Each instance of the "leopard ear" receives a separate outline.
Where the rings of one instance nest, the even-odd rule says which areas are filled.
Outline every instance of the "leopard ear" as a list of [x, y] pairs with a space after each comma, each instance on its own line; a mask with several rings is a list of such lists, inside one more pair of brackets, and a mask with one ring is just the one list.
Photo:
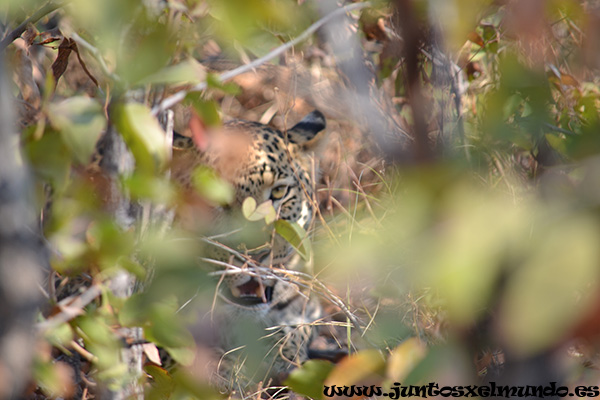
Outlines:
[[326, 128], [326, 120], [324, 115], [319, 110], [314, 110], [303, 118], [303, 119], [290, 129], [287, 131], [288, 135], [289, 141], [302, 146], [314, 139], [317, 134]]
[[174, 131], [173, 132], [173, 143], [172, 145], [174, 149], [185, 150], [190, 149], [195, 147], [192, 138], [187, 136], [182, 135]]

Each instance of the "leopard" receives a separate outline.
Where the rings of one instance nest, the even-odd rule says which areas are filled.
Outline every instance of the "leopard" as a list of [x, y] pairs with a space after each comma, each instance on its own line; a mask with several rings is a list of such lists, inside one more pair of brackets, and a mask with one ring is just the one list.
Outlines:
[[[278, 234], [270, 225], [265, 223], [262, 231], [267, 233], [265, 243], [255, 249], [249, 249], [246, 243], [228, 243], [229, 248], [237, 246], [238, 252], [223, 250], [226, 246], [218, 243], [207, 251], [207, 258], [224, 267], [222, 280], [218, 290], [220, 314], [225, 317], [221, 343], [224, 356], [217, 375], [219, 388], [234, 389], [236, 385], [241, 388], [251, 382], [280, 385], [291, 371], [308, 359], [308, 347], [315, 333], [314, 322], [320, 319], [322, 312], [320, 304], [307, 282], [297, 279], [297, 273], [310, 274], [311, 260], [303, 260], [292, 244]], [[215, 207], [212, 233], [214, 238], [226, 236], [222, 233], [235, 227], [241, 221], [240, 212], [248, 198], [254, 199], [255, 203], [272, 205], [276, 218], [301, 227], [303, 231], [310, 232], [316, 212], [315, 181], [318, 171], [313, 151], [326, 127], [326, 117], [317, 109], [287, 130], [279, 130], [258, 122], [236, 119], [225, 122], [213, 133], [200, 138], [175, 135], [173, 142], [172, 178], [186, 189], [193, 186], [193, 171], [198, 168], [209, 168], [234, 189], [232, 199], [227, 205]], [[246, 353], [237, 353], [238, 349], [252, 344], [255, 339], [262, 343], [265, 353], [254, 359]]]

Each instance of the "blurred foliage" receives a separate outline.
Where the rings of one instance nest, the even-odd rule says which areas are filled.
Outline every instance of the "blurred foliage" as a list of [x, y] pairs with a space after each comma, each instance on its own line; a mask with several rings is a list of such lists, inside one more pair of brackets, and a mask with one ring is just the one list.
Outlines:
[[[316, 275], [361, 319], [364, 336], [352, 327], [335, 330], [349, 356], [336, 365], [312, 360], [292, 373], [286, 383], [299, 394], [322, 399], [323, 386], [417, 384], [436, 381], [467, 385], [503, 363], [487, 356], [501, 350], [512, 363], [556, 351], [572, 356], [561, 368], [566, 385], [598, 382], [597, 370], [581, 366], [596, 366], [599, 341], [600, 274], [600, 105], [598, 11], [585, 1], [563, 0], [541, 1], [413, 0], [414, 16], [424, 33], [418, 56], [419, 83], [409, 82], [404, 69], [405, 54], [395, 48], [394, 6], [385, 1], [355, 13], [361, 43], [377, 74], [377, 84], [389, 98], [394, 119], [416, 135], [415, 120], [424, 117], [433, 160], [415, 165], [390, 166], [385, 173], [361, 163], [351, 164], [355, 178], [345, 188], [322, 187], [341, 212], [324, 215], [312, 238], [299, 225], [274, 220], [272, 204], [244, 203], [245, 218], [271, 225], [307, 260], [314, 253]], [[182, 209], [190, 202], [188, 194], [167, 180], [169, 157], [161, 125], [151, 110], [158, 100], [187, 85], [208, 81], [205, 93], [187, 95], [186, 102], [206, 127], [221, 122], [219, 98], [240, 94], [237, 86], [219, 82], [200, 62], [213, 56], [215, 47], [232, 58], [244, 61], [264, 54], [297, 35], [319, 17], [311, 1], [261, 0], [100, 1], [72, 0], [30, 28], [31, 42], [21, 39], [4, 50], [19, 114], [23, 154], [35, 174], [40, 218], [51, 252], [52, 277], [47, 289], [50, 304], [40, 315], [40, 325], [60, 314], [70, 315], [68, 321], [45, 328], [34, 367], [32, 396], [68, 397], [77, 391], [66, 362], [78, 358], [83, 374], [115, 390], [131, 379], [120, 357], [122, 327], [142, 327], [146, 341], [166, 349], [183, 366], [173, 374], [150, 362], [145, 365], [147, 398], [219, 398], [197, 367], [199, 351], [189, 330], [212, 308], [215, 284], [197, 264], [203, 248], [196, 236], [208, 226], [141, 233], [119, 227], [107, 207], [112, 189], [88, 167], [98, 138], [108, 127], [116, 127], [133, 153], [137, 169], [118, 182], [134, 200]], [[228, 205], [234, 196], [232, 188], [206, 167], [193, 171], [193, 186], [205, 205]], [[58, 40], [79, 35], [79, 53], [100, 85], [96, 87], [72, 54], [67, 70], [54, 87], [50, 71], [57, 57]], [[328, 75], [334, 70], [327, 45], [316, 37], [293, 50], [315, 75]], [[144, 291], [125, 300], [112, 295], [106, 283], [122, 268], [148, 283]], [[3, 27], [10, 31], [42, 5], [40, 1], [8, 1], [1, 6]], [[453, 59], [452, 83], [439, 83], [433, 41]], [[100, 288], [100, 299], [81, 305], [76, 300], [95, 288]], [[420, 87], [425, 108], [411, 104], [413, 88]], [[368, 128], [363, 136], [343, 139], [370, 142]], [[452, 107], [459, 93], [462, 101], [458, 109]]]

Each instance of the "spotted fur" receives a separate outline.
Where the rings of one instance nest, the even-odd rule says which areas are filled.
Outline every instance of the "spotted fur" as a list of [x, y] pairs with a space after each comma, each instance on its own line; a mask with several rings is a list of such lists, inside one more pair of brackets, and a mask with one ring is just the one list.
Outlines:
[[[235, 197], [228, 211], [222, 210], [222, 214], [235, 213], [247, 197], [253, 197], [259, 205], [270, 200], [276, 210], [277, 218], [297, 223], [308, 232], [314, 216], [314, 176], [317, 171], [309, 149], [317, 139], [317, 134], [325, 128], [325, 117], [318, 111], [313, 111], [289, 130], [283, 132], [259, 123], [240, 120], [226, 122], [221, 129], [196, 144], [189, 138], [179, 136], [174, 139], [173, 177], [184, 186], [191, 186], [191, 172], [197, 166], [205, 164], [234, 186]], [[278, 378], [306, 359], [312, 329], [310, 324], [320, 317], [320, 306], [305, 286], [299, 285], [280, 271], [287, 269], [306, 270], [306, 264], [300, 261], [292, 246], [271, 228], [267, 247], [255, 252], [247, 252], [256, 264], [279, 272], [265, 275], [264, 270], [258, 270], [247, 264], [238, 263], [246, 272], [227, 275], [221, 288], [222, 310], [226, 317], [223, 345], [227, 351], [244, 344], [245, 324], [259, 326], [265, 339], [260, 340], [270, 350], [258, 367], [236, 370], [234, 366], [237, 352], [230, 353], [223, 365], [224, 386], [233, 387], [237, 375], [244, 375], [247, 380], [254, 381]], [[210, 256], [228, 262], [233, 262], [229, 254], [215, 250]]]

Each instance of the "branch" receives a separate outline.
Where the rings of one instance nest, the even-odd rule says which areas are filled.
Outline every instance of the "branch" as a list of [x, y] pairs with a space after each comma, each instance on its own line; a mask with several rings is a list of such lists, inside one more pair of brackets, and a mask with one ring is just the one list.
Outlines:
[[577, 134], [576, 133], [559, 127], [551, 124], [549, 123], [544, 123], [544, 126], [553, 131], [562, 133], [569, 136], [577, 136]]
[[91, 53], [98, 62], [104, 74], [114, 81], [118, 82], [121, 81], [120, 77], [110, 71], [107, 66], [105, 60], [104, 60], [100, 51], [76, 33], [74, 31], [71, 35], [71, 38], [79, 45], [84, 48]]
[[61, 324], [69, 321], [79, 315], [80, 315], [83, 309], [100, 295], [102, 291], [100, 285], [93, 285], [80, 295], [75, 298], [72, 302], [64, 305], [59, 313], [37, 324], [36, 328], [41, 331], [44, 332], [56, 327]]
[[0, 51], [2, 51], [10, 44], [15, 40], [20, 37], [27, 28], [28, 24], [32, 23], [33, 24], [40, 20], [43, 17], [61, 7], [65, 4], [64, 2], [56, 3], [50, 1], [31, 16], [24, 21], [16, 28], [5, 37], [0, 43]]
[[[289, 49], [307, 38], [332, 19], [354, 10], [365, 8], [371, 5], [369, 2], [351, 4], [340, 8], [330, 13], [314, 23], [296, 38], [278, 47], [270, 52], [266, 55], [246, 64], [217, 76], [217, 78], [221, 83], [231, 79], [236, 76], [249, 71], [286, 52]], [[195, 92], [204, 90], [207, 86], [207, 82], [202, 82], [189, 89], [180, 91], [168, 97], [152, 109], [152, 113], [155, 115], [164, 110], [169, 108], [182, 101], [189, 92]]]

